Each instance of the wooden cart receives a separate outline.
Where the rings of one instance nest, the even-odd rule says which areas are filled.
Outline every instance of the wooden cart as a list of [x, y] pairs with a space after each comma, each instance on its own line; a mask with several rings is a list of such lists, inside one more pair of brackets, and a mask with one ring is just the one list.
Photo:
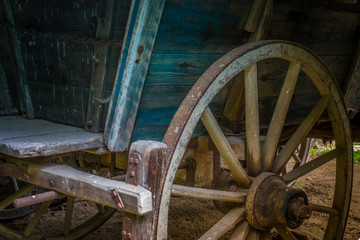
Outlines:
[[[360, 4], [357, 0], [287, 1], [257, 0], [202, 1], [188, 0], [52, 1], [2, 0], [0, 6], [0, 169], [2, 190], [0, 218], [7, 219], [27, 215], [34, 205], [38, 208], [25, 229], [17, 229], [7, 222], [0, 224], [0, 235], [7, 239], [80, 239], [103, 224], [118, 209], [123, 210], [122, 239], [167, 239], [170, 196], [210, 199], [224, 215], [215, 225], [199, 235], [200, 239], [218, 239], [234, 227], [231, 239], [270, 239], [273, 228], [285, 239], [296, 239], [291, 229], [296, 229], [315, 212], [326, 213], [328, 222], [323, 239], [341, 239], [345, 230], [350, 201], [352, 178], [352, 141], [359, 141], [360, 75], [359, 44]], [[295, 180], [330, 161], [336, 161], [334, 196], [330, 205], [317, 205], [308, 200], [308, 193], [292, 185]], [[67, 198], [62, 233], [43, 233], [35, 228], [54, 200]], [[99, 212], [77, 227], [71, 223], [75, 197], [96, 203]], [[336, 148], [306, 164], [310, 138], [322, 138], [336, 141]]]

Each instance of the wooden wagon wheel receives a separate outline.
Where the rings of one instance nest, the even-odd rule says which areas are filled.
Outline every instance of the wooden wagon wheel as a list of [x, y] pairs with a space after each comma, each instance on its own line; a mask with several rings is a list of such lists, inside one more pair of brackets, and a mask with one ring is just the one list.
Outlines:
[[[53, 200], [51, 200], [41, 203], [35, 212], [34, 216], [30, 217], [27, 224], [24, 228], [15, 226], [14, 224], [0, 224], [0, 235], [6, 239], [10, 240], [23, 239], [80, 239], [82, 238], [99, 227], [103, 224], [115, 213], [116, 209], [108, 207], [104, 207], [101, 205], [97, 205], [98, 212], [94, 216], [89, 216], [86, 221], [74, 227], [72, 223], [74, 204], [74, 198], [70, 196], [67, 196], [66, 208], [65, 212], [64, 221], [58, 221], [58, 223], [63, 225], [63, 233], [50, 233], [45, 234], [41, 233], [33, 233], [33, 231], [38, 224], [41, 218], [49, 208]], [[33, 190], [35, 185], [28, 184], [23, 186], [17, 191], [0, 201], [0, 211], [11, 205], [14, 201], [16, 199], [20, 198]]]
[[[261, 233], [266, 238], [270, 238], [270, 230], [275, 228], [284, 239], [296, 239], [288, 229], [295, 228], [314, 211], [326, 213], [329, 217], [324, 239], [341, 239], [345, 228], [350, 200], [352, 180], [352, 144], [348, 119], [340, 91], [333, 76], [323, 62], [310, 51], [293, 43], [282, 41], [262, 41], [244, 45], [228, 53], [212, 65], [200, 78], [193, 87], [177, 111], [167, 131], [163, 140], [168, 146], [168, 157], [163, 180], [159, 192], [160, 196], [157, 204], [155, 224], [155, 233], [158, 239], [167, 239], [167, 220], [173, 181], [178, 167], [188, 143], [200, 118], [231, 172], [238, 185], [245, 190], [239, 192], [238, 200], [243, 206], [232, 209], [216, 224], [203, 235], [201, 239], [217, 239], [230, 229], [237, 226], [232, 235], [233, 239], [253, 239]], [[243, 168], [237, 159], [208, 106], [216, 94], [233, 78], [242, 71], [245, 75], [246, 141], [246, 154], [247, 168]], [[260, 150], [259, 137], [259, 122], [257, 76], [257, 63], [263, 59], [280, 58], [290, 62], [289, 66], [267, 134], [264, 145]], [[319, 119], [325, 110], [331, 123], [337, 148], [280, 177], [279, 173], [296, 149]], [[276, 151], [290, 102], [300, 69], [311, 79], [320, 95], [320, 99], [288, 141], [280, 153], [276, 156]], [[289, 187], [286, 184], [302, 176], [336, 157], [336, 178], [335, 189], [332, 207], [310, 205], [305, 192], [299, 189]], [[208, 199], [212, 197], [213, 191], [203, 189], [194, 192], [192, 197], [202, 198], [197, 193], [205, 191]], [[230, 197], [231, 193], [223, 191], [223, 201]]]

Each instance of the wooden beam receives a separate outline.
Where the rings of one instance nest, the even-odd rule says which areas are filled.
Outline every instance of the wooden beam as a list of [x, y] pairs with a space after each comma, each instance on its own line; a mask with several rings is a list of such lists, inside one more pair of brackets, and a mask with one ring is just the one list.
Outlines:
[[[85, 125], [87, 131], [98, 132], [100, 127], [103, 108], [104, 103], [100, 100], [104, 97], [104, 86], [108, 54], [108, 50], [109, 46], [107, 44], [97, 43], [95, 46], [93, 58], [92, 69], [91, 83], [89, 93], [88, 109], [87, 110], [86, 127]], [[110, 38], [113, 22], [114, 0], [107, 0], [105, 3], [104, 16], [99, 16], [98, 19], [96, 34], [96, 39], [108, 40]]]
[[352, 119], [355, 115], [360, 109], [360, 40], [359, 38], [358, 44], [354, 52], [351, 64], [348, 71], [343, 89], [345, 104], [348, 110], [350, 119], [351, 117]]
[[[151, 191], [153, 198], [152, 206], [155, 210], [156, 199], [158, 198], [158, 187], [162, 178], [163, 171], [165, 164], [167, 147], [164, 143], [152, 141], [137, 141], [131, 145], [129, 156], [128, 169], [126, 177], [126, 181], [127, 183], [141, 186]], [[130, 213], [123, 213], [123, 226], [122, 231], [123, 239], [155, 239], [154, 232], [154, 225], [155, 216], [153, 212], [140, 217]]]
[[137, 113], [142, 91], [158, 29], [164, 6], [166, 0], [155, 0], [151, 1], [145, 0], [133, 0], [130, 11], [127, 26], [127, 31], [124, 40], [121, 57], [119, 63], [118, 72], [110, 102], [105, 129], [105, 141], [108, 147], [112, 151], [122, 151], [128, 148]]
[[[26, 71], [23, 58], [21, 51], [20, 41], [17, 34], [16, 30], [10, 27], [8, 30], [12, 44], [14, 49], [14, 53], [16, 61], [16, 63], [18, 78], [16, 81], [17, 90], [22, 113], [26, 117], [30, 119], [35, 118], [35, 115], [32, 103], [28, 82]], [[15, 25], [11, 7], [9, 0], [3, 0], [4, 10], [7, 20], [10, 25]]]
[[118, 191], [124, 205], [123, 211], [129, 211], [138, 215], [142, 215], [152, 211], [152, 196], [151, 192], [140, 186], [135, 186], [122, 182], [108, 179], [77, 170], [65, 165], [59, 165], [46, 162], [44, 163], [38, 163], [34, 160], [30, 162], [18, 159], [10, 158], [7, 163], [0, 163], [0, 171], [1, 175], [15, 177], [21, 180], [44, 188], [53, 190], [66, 195], [80, 198], [111, 207], [117, 208], [118, 205], [112, 194], [113, 189]]

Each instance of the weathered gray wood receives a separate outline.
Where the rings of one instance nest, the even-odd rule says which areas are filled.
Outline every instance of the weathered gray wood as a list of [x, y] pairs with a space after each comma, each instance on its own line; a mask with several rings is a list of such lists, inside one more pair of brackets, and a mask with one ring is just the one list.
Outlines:
[[244, 70], [245, 78], [244, 82], [245, 90], [245, 103], [246, 135], [246, 158], [248, 170], [249, 175], [253, 176], [257, 176], [261, 171], [262, 167], [260, 157], [260, 150], [259, 117], [258, 92], [257, 69], [257, 63], [251, 65]]
[[30, 162], [18, 159], [8, 159], [8, 162], [0, 164], [0, 169], [1, 175], [8, 175], [29, 183], [59, 192], [63, 194], [84, 199], [111, 207], [117, 208], [117, 204], [112, 194], [112, 190], [117, 190], [124, 204], [124, 211], [129, 211], [136, 214], [142, 215], [152, 211], [152, 196], [151, 192], [140, 186], [135, 186], [118, 181], [108, 179], [95, 175], [80, 171], [65, 165], [59, 165], [46, 162], [44, 163], [30, 163]]
[[126, 150], [129, 146], [130, 140], [136, 117], [137, 112], [140, 102], [141, 95], [150, 60], [165, 2], [165, 0], [156, 0], [151, 1], [143, 0], [133, 0], [129, 15], [127, 30], [119, 63], [118, 75], [114, 85], [112, 96], [110, 102], [105, 129], [105, 140], [108, 147], [111, 151], [121, 151]]
[[246, 192], [235, 192], [225, 191], [210, 189], [191, 187], [179, 185], [174, 184], [172, 187], [172, 195], [177, 196], [181, 196], [188, 197], [205, 199], [232, 202], [236, 202], [245, 203], [245, 199], [247, 194]]
[[[30, 119], [35, 117], [32, 101], [29, 89], [27, 76], [23, 58], [21, 51], [20, 41], [15, 30], [9, 28], [9, 32], [12, 43], [14, 49], [14, 53], [16, 57], [16, 61], [18, 73], [18, 77], [16, 82], [19, 99], [20, 104], [23, 115]], [[6, 17], [8, 21], [11, 25], [14, 25], [14, 20], [12, 11], [9, 0], [2, 0], [5, 8]]]
[[230, 145], [221, 129], [211, 111], [207, 106], [201, 116], [201, 119], [210, 136], [220, 153], [224, 160], [228, 166], [234, 177], [234, 178], [239, 185], [247, 187], [250, 185], [250, 179], [248, 175], [238, 160], [236, 155]]
[[[92, 67], [91, 85], [90, 86], [88, 106], [87, 112], [86, 125], [86, 130], [93, 132], [98, 132], [100, 127], [101, 121], [101, 115], [103, 108], [104, 103], [100, 102], [103, 97], [105, 81], [106, 66], [107, 66], [108, 51], [109, 45], [99, 43], [95, 45]], [[108, 40], [112, 29], [113, 21], [114, 4], [114, 0], [106, 0], [105, 17], [98, 17], [98, 21], [97, 25], [96, 36], [97, 39]]]
[[0, 152], [13, 156], [22, 158], [29, 157], [54, 155], [69, 152], [78, 151], [86, 149], [99, 148], [104, 147], [103, 134], [97, 133], [90, 133], [78, 128], [55, 123], [43, 120], [35, 119], [31, 120], [25, 119], [20, 116], [2, 116], [0, 119]]
[[[155, 208], [156, 201], [158, 197], [158, 186], [159, 186], [165, 164], [167, 147], [164, 143], [152, 141], [137, 141], [131, 145], [129, 155], [128, 172], [127, 170], [126, 181], [127, 183], [136, 184], [136, 183], [152, 192], [152, 206], [154, 210]], [[134, 214], [128, 213], [123, 213], [123, 227], [122, 234], [124, 239], [155, 239], [154, 232], [155, 211], [152, 212], [143, 216], [135, 216]]]
[[243, 219], [245, 218], [245, 209], [243, 208], [234, 208], [231, 210], [223, 217], [210, 229], [202, 236], [198, 239], [201, 240], [207, 240], [218, 239], [222, 236], [228, 231], [232, 228]]

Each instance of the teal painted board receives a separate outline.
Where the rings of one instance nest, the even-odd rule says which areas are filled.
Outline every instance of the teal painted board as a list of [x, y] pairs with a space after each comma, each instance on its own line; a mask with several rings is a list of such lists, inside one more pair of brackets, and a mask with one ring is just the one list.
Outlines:
[[133, 0], [129, 15], [128, 25], [121, 57], [120, 59], [118, 76], [115, 82], [112, 96], [109, 107], [107, 121], [105, 127], [105, 141], [108, 148], [112, 151], [120, 151], [128, 148], [140, 100], [141, 94], [153, 48], [164, 6], [166, 0]]
[[246, 42], [248, 35], [244, 30], [249, 10], [250, 11], [252, 0], [245, 0], [241, 1], [235, 0], [230, 0], [226, 1], [218, 0], [197, 1], [191, 0], [168, 0], [165, 6], [161, 23], [158, 31], [158, 35], [153, 52], [156, 53], [202, 53], [206, 54], [211, 53], [225, 53], [238, 46]]

